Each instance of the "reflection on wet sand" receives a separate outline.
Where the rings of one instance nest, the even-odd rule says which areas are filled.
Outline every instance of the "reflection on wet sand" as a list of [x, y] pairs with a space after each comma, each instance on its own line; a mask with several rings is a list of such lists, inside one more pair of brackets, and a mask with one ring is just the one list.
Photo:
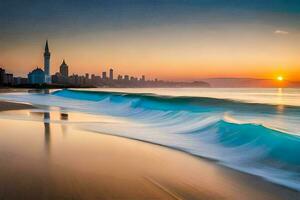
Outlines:
[[50, 113], [48, 112], [44, 112], [44, 128], [45, 144], [45, 149], [47, 153], [50, 153], [50, 141], [51, 137], [50, 122]]
[[[68, 119], [68, 113], [60, 113], [60, 120], [65, 121], [69, 120]], [[62, 122], [61, 125], [62, 132], [65, 136], [67, 132], [67, 125], [66, 124]]]
[[68, 114], [66, 113], [60, 113], [60, 119], [63, 120], [68, 120]]
[[[50, 144], [51, 140], [51, 129], [50, 125], [51, 121], [50, 113], [49, 111], [47, 112], [43, 112], [44, 122], [44, 128], [45, 144], [45, 148], [47, 153], [49, 154], [50, 152], [50, 148], [51, 148]], [[68, 113], [60, 113], [60, 120], [65, 121], [69, 120], [68, 119]], [[67, 125], [65, 123], [61, 123], [61, 127], [63, 135], [65, 135], [67, 132]]]
[[[32, 119], [34, 119], [43, 120], [44, 128], [45, 144], [45, 148], [49, 154], [50, 150], [51, 130], [51, 112], [51, 111], [36, 112], [38, 111], [32, 111], [30, 112], [29, 112]], [[69, 117], [69, 114], [64, 112], [59, 112], [61, 113], [52, 113], [52, 114], [56, 114], [54, 115], [54, 119], [57, 118], [56, 116], [59, 114], [59, 119], [63, 122], [61, 123], [61, 127], [63, 135], [65, 135], [67, 132], [68, 127], [63, 121], [68, 121]]]

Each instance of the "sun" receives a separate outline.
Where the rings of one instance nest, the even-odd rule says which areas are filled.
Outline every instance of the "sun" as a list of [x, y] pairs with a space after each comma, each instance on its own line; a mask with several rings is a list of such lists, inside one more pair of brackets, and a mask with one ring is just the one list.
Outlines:
[[285, 79], [281, 76], [278, 76], [277, 79], [279, 81], [283, 81]]

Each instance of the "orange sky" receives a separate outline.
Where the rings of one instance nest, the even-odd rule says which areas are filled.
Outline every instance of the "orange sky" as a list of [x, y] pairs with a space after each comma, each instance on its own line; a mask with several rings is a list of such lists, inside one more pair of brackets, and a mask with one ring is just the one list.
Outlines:
[[[148, 77], [172, 80], [195, 80], [210, 77], [238, 77], [271, 78], [281, 75], [290, 80], [300, 80], [300, 48], [296, 45], [300, 38], [296, 33], [284, 35], [274, 33], [272, 29], [266, 29], [257, 33], [249, 28], [229, 30], [219, 29], [205, 31], [199, 30], [191, 32], [187, 30], [179, 30], [174, 27], [158, 27], [159, 31], [154, 29], [137, 30], [129, 32], [125, 32], [92, 34], [84, 37], [76, 36], [65, 39], [49, 39], [51, 55], [51, 72], [56, 73], [63, 58], [70, 67], [71, 73], [81, 73], [85, 72], [99, 74], [103, 70], [107, 70], [112, 66], [117, 73], [128, 74], [139, 76], [144, 74]], [[43, 66], [43, 55], [44, 41], [40, 40], [32, 44], [28, 40], [18, 47], [12, 47], [1, 53], [1, 60], [5, 60], [5, 65], [14, 73], [21, 75], [25, 74], [36, 66]]]
[[[239, 10], [235, 7], [218, 7], [214, 4], [207, 6], [212, 10], [203, 9], [201, 13], [197, 9], [202, 9], [198, 3], [193, 1], [194, 6], [183, 5], [179, 0], [177, 5], [162, 4], [162, 10], [157, 11], [156, 15], [149, 14], [149, 7], [154, 6], [145, 1], [143, 5], [126, 5], [118, 1], [120, 5], [116, 8], [115, 4], [101, 4], [101, 8], [108, 6], [104, 14], [98, 17], [98, 8], [89, 7], [80, 18], [73, 17], [79, 15], [74, 10], [82, 11], [81, 4], [69, 10], [69, 13], [62, 12], [70, 7], [65, 7], [60, 10], [56, 7], [49, 12], [37, 13], [44, 16], [44, 20], [37, 21], [38, 25], [33, 24], [38, 17], [28, 19], [26, 26], [22, 20], [18, 27], [12, 23], [6, 26], [7, 35], [0, 40], [0, 66], [4, 66], [8, 71], [17, 75], [26, 76], [28, 72], [38, 66], [43, 67], [43, 52], [45, 40], [48, 39], [51, 53], [51, 74], [57, 72], [61, 63], [64, 58], [70, 68], [71, 73], [92, 73], [100, 75], [102, 71], [113, 67], [117, 74], [140, 76], [144, 74], [149, 78], [156, 78], [170, 80], [197, 80], [210, 77], [231, 77], [274, 78], [281, 74], [287, 80], [300, 81], [300, 29], [294, 25], [298, 16], [293, 13], [293, 4], [289, 7], [291, 13], [274, 12], [266, 3], [259, 13], [255, 7], [261, 4], [250, 4], [256, 9], [248, 10], [249, 5], [240, 5]], [[168, 13], [170, 5], [179, 13]], [[286, 4], [278, 4], [279, 9]], [[56, 22], [54, 17], [60, 17]], [[48, 15], [53, 15], [48, 20]], [[73, 15], [69, 20], [68, 15]], [[35, 12], [35, 9], [27, 12]]]

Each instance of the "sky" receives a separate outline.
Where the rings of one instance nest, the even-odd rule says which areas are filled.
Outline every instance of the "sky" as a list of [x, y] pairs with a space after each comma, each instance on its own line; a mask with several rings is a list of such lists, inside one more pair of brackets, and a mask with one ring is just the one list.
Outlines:
[[146, 0], [55, 0], [51, 1], [35, 0], [0, 0], [0, 66], [4, 66], [6, 70], [20, 76], [24, 76], [37, 66], [43, 67], [43, 52], [46, 38], [51, 52], [51, 73], [57, 72], [61, 63], [64, 58], [70, 69], [70, 73], [92, 73], [100, 75], [102, 71], [112, 67], [118, 73], [138, 76], [145, 75], [149, 78], [157, 78], [167, 80], [196, 80], [215, 77], [228, 77], [275, 78], [280, 75], [289, 80], [300, 81], [300, 0]]

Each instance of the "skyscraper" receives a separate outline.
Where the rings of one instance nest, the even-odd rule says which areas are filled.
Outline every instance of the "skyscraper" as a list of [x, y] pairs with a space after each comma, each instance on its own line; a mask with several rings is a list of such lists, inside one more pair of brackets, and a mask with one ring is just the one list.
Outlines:
[[64, 62], [66, 61], [64, 59], [60, 67], [60, 74], [65, 78], [67, 78], [69, 73], [68, 69], [68, 65]]
[[105, 80], [107, 79], [106, 72], [102, 72], [102, 79]]
[[109, 74], [109, 79], [112, 80], [113, 80], [113, 69], [110, 69]]
[[48, 40], [46, 40], [45, 50], [44, 55], [44, 67], [45, 79], [45, 83], [49, 83], [47, 84], [51, 83], [50, 70], [50, 54], [48, 44]]

